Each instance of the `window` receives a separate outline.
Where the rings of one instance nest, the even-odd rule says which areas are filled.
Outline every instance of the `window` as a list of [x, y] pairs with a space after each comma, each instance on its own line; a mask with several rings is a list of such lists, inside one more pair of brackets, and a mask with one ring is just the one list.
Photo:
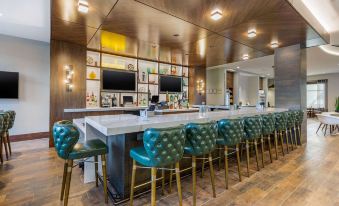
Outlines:
[[327, 92], [327, 80], [318, 80], [320, 81], [312, 82], [307, 84], [307, 108], [321, 108], [326, 109], [327, 107], [327, 98], [326, 100]]

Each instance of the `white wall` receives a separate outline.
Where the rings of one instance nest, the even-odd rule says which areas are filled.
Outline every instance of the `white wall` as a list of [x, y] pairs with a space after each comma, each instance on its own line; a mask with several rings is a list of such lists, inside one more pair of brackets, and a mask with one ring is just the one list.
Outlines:
[[274, 107], [275, 105], [275, 88], [269, 88], [268, 91], [267, 96], [267, 100], [270, 104], [271, 107]]
[[19, 99], [15, 100], [7, 99], [0, 99], [0, 110], [15, 110], [17, 114], [15, 123], [13, 129], [10, 131], [11, 135], [23, 134], [49, 131], [49, 106], [50, 84], [50, 47], [48, 43], [0, 35], [0, 71], [6, 71], [19, 72]]
[[256, 105], [257, 101], [258, 101], [259, 81], [259, 76], [250, 76], [246, 74], [241, 74], [237, 75], [238, 79], [238, 101], [243, 103], [242, 104], [242, 105], [246, 105], [248, 103], [251, 105]]
[[326, 74], [320, 75], [308, 76], [307, 79], [309, 81], [317, 80], [328, 79], [328, 110], [330, 111], [334, 111], [335, 109], [335, 101], [336, 97], [339, 97], [339, 73], [335, 73], [331, 74]]
[[211, 105], [223, 105], [225, 104], [224, 100], [225, 92], [226, 85], [225, 87], [226, 72], [225, 68], [220, 68], [216, 69], [210, 69], [206, 71], [206, 92], [207, 90], [206, 97], [206, 104]]

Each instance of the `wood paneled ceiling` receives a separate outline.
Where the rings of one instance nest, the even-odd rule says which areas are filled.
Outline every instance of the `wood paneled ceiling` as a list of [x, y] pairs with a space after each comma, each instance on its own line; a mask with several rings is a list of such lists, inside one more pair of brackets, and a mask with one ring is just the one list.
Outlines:
[[[61, 40], [83, 45], [93, 49], [101, 50], [101, 32], [106, 31], [124, 35], [129, 44], [124, 54], [130, 56], [136, 56], [147, 59], [155, 59], [166, 62], [172, 62], [183, 64], [213, 66], [242, 60], [243, 54], [248, 54], [250, 58], [254, 58], [273, 54], [274, 50], [270, 46], [271, 40], [277, 40], [280, 47], [298, 44], [307, 45], [307, 41], [312, 40], [314, 47], [314, 39], [319, 44], [325, 43], [317, 32], [311, 27], [306, 22], [287, 1], [283, 0], [187, 0], [99, 0], [88, 0], [89, 11], [86, 15], [77, 11], [77, 0], [52, 0], [52, 39]], [[217, 8], [223, 12], [223, 17], [218, 21], [213, 21], [210, 17], [210, 12]], [[257, 37], [253, 38], [247, 38], [247, 30], [256, 28]], [[150, 49], [156, 50], [158, 55], [150, 56]]]

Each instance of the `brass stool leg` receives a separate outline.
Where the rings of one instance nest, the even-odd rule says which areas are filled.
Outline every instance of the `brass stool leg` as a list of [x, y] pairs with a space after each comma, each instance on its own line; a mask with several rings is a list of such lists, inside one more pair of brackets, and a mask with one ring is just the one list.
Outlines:
[[63, 175], [62, 184], [61, 191], [60, 200], [63, 200], [65, 188], [65, 183], [67, 175], [67, 166], [68, 168], [67, 160], [65, 160], [64, 164], [64, 168]]
[[247, 160], [246, 158], [247, 164], [247, 171], [248, 177], [250, 177], [249, 166], [249, 142], [250, 141], [246, 140], [246, 154]]
[[283, 144], [284, 146], [283, 139], [282, 132], [278, 133], [280, 134], [280, 138], [282, 153], [284, 157], [285, 153], [284, 155], [284, 149]]
[[181, 184], [180, 173], [180, 169], [179, 162], [177, 162], [175, 166], [176, 176], [177, 186], [178, 194], [179, 202], [179, 206], [182, 206], [182, 195]]
[[278, 160], [278, 140], [277, 133], [275, 130], [274, 135], [274, 142], [275, 146], [276, 160]]
[[289, 135], [291, 140], [292, 150], [293, 151], [294, 150], [294, 146], [295, 144], [293, 138], [292, 130], [290, 127], [289, 131]]
[[241, 183], [242, 179], [241, 174], [240, 159], [239, 148], [239, 144], [237, 144], [236, 147], [237, 163], [238, 169], [239, 180]]
[[106, 163], [106, 159], [105, 155], [101, 155], [102, 166], [103, 180], [103, 186], [104, 192], [105, 202], [107, 205], [108, 201], [107, 185], [107, 176]]
[[[285, 132], [286, 139], [287, 151], [287, 155], [289, 152], [289, 140], [288, 135], [288, 131], [287, 128]], [[283, 133], [282, 134], [283, 136]]]
[[135, 177], [136, 173], [136, 162], [137, 161], [133, 160], [132, 174], [131, 181], [130, 196], [130, 206], [133, 206], [134, 194]]
[[262, 163], [263, 169], [265, 167], [264, 162], [264, 153], [265, 155], [264, 150], [264, 140], [262, 135], [261, 140], [261, 147], [262, 159]]
[[302, 145], [301, 140], [301, 127], [302, 126], [298, 125], [299, 136], [298, 140], [299, 138], [299, 145]]
[[165, 171], [166, 170], [162, 169], [162, 191], [161, 192], [163, 196], [165, 194], [164, 190], [165, 192]]
[[172, 168], [173, 170], [173, 165], [171, 165], [170, 168], [171, 170], [170, 171], [169, 186], [169, 193], [173, 192], [172, 191], [172, 184], [173, 172]]
[[6, 159], [8, 160], [9, 158], [8, 150], [7, 145], [8, 147], [6, 137], [4, 132], [2, 139], [3, 139], [3, 143], [5, 150]]
[[8, 131], [6, 132], [7, 142], [10, 156], [11, 155], [12, 155], [11, 149], [11, 145], [9, 136], [9, 132]]
[[194, 156], [192, 156], [192, 174], [193, 188], [192, 193], [193, 191], [193, 206], [197, 205], [196, 204], [196, 157]]
[[213, 197], [216, 197], [215, 184], [214, 171], [212, 157], [211, 153], [209, 153], [209, 161], [210, 171], [210, 175], [212, 186], [213, 193]]
[[226, 146], [224, 146], [224, 150], [225, 162], [225, 184], [227, 190], [228, 188], [228, 147]]
[[203, 155], [202, 164], [201, 178], [205, 177], [204, 176], [204, 172], [205, 160], [205, 155]]
[[257, 170], [260, 171], [259, 162], [258, 155], [257, 140], [257, 139], [254, 140], [255, 152], [256, 158]]
[[268, 150], [269, 148], [269, 154], [271, 164], [273, 162], [272, 157], [271, 144], [270, 134], [269, 136], [268, 134], [268, 148], [269, 146]]
[[156, 204], [156, 178], [157, 168], [152, 167], [151, 170], [151, 206], [155, 206]]
[[64, 206], [67, 206], [68, 204], [69, 194], [70, 186], [72, 171], [73, 164], [73, 160], [68, 160], [67, 165], [68, 163], [67, 171], [67, 175], [65, 185], [65, 193]]
[[98, 187], [98, 156], [94, 156], [95, 166], [95, 177], [96, 181], [95, 184], [96, 182], [96, 187]]
[[296, 127], [294, 127], [293, 131], [294, 129], [294, 138], [296, 149], [298, 147], [297, 134]]

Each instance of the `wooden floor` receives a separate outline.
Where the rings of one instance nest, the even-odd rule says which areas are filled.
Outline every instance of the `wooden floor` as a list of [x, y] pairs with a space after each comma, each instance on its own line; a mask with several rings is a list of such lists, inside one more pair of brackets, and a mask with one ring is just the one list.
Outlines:
[[[268, 154], [266, 152], [266, 167], [257, 172], [254, 159], [251, 160], [251, 178], [245, 177], [245, 161], [242, 162], [243, 181], [239, 183], [237, 177], [235, 163], [231, 161], [231, 168], [230, 173], [231, 177], [229, 190], [224, 190], [224, 170], [216, 171], [216, 184], [217, 198], [212, 198], [209, 175], [207, 170], [204, 178], [197, 177], [198, 205], [267, 205], [271, 206], [278, 205], [317, 205], [322, 206], [339, 205], [339, 136], [323, 136], [314, 134], [319, 122], [308, 120], [308, 143], [287, 155], [269, 165]], [[63, 205], [59, 200], [63, 162], [56, 155], [53, 149], [48, 149], [48, 139], [42, 139], [12, 143], [13, 151], [12, 158], [0, 167], [0, 205]], [[69, 205], [105, 205], [102, 193], [102, 187], [96, 188], [94, 184], [82, 184], [83, 177], [80, 169], [75, 168], [72, 177]], [[161, 196], [159, 190], [157, 194], [158, 205], [177, 205], [177, 196], [174, 183], [173, 186], [174, 193]], [[191, 205], [192, 201], [191, 184], [191, 178], [189, 177], [182, 181], [184, 205]], [[135, 205], [141, 205], [148, 204], [150, 200], [150, 195], [146, 195], [135, 200]]]

